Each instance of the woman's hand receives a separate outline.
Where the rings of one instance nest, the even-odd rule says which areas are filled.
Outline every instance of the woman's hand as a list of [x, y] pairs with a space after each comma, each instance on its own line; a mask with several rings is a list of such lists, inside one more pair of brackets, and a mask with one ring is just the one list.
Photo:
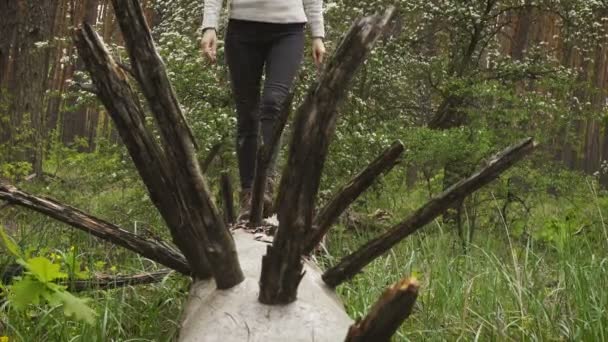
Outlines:
[[320, 69], [322, 65], [326, 51], [324, 43], [322, 38], [313, 38], [312, 43], [312, 54], [313, 60], [318, 69]]
[[201, 48], [203, 56], [209, 59], [214, 64], [216, 60], [217, 42], [217, 37], [215, 29], [206, 29], [203, 34], [201, 41]]

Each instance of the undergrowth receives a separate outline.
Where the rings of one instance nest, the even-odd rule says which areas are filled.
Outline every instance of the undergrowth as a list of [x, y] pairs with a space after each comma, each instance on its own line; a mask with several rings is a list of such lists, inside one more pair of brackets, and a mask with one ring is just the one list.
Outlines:
[[[337, 289], [353, 319], [362, 317], [386, 287], [405, 276], [414, 275], [421, 281], [420, 295], [413, 314], [400, 330], [395, 341], [441, 341], [450, 340], [509, 341], [533, 340], [608, 341], [608, 293], [603, 289], [608, 280], [608, 242], [603, 214], [608, 207], [608, 197], [596, 189], [594, 179], [581, 179], [566, 195], [555, 196], [528, 188], [519, 195], [526, 205], [513, 204], [506, 211], [501, 180], [469, 200], [465, 229], [475, 232], [470, 241], [458, 235], [455, 229], [435, 221], [365, 268], [364, 272]], [[0, 336], [7, 336], [16, 341], [172, 341], [177, 335], [181, 311], [188, 289], [188, 280], [173, 273], [158, 284], [105, 291], [89, 291], [81, 295], [91, 299], [88, 304], [96, 313], [93, 324], [76, 321], [64, 315], [60, 305], [29, 305], [25, 311], [16, 311], [9, 301], [3, 300], [0, 309]], [[68, 155], [65, 163], [49, 166], [52, 175], [45, 180], [19, 185], [34, 193], [46, 194], [81, 208], [132, 231], [169, 239], [167, 231], [122, 151], [118, 149], [91, 156]], [[37, 214], [16, 208], [6, 208], [0, 212], [0, 221], [22, 249], [34, 256], [60, 258], [75, 249], [81, 270], [94, 274], [132, 274], [161, 268], [150, 261]], [[440, 179], [428, 180], [409, 190], [402, 180], [403, 171], [396, 170], [359, 201], [332, 232], [327, 242], [327, 252], [317, 257], [320, 263], [327, 267], [406, 216], [428, 199], [430, 191], [439, 192]], [[4, 252], [0, 257], [0, 267], [15, 261]], [[93, 163], [99, 157], [112, 159], [107, 163]]]

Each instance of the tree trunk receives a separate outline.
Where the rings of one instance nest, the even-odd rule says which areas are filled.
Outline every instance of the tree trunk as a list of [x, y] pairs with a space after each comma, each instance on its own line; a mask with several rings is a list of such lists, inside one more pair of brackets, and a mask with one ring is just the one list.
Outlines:
[[245, 281], [228, 290], [216, 291], [213, 281], [199, 281], [192, 286], [183, 314], [179, 340], [184, 342], [205, 341], [229, 341], [304, 342], [321, 341], [330, 342], [343, 341], [352, 321], [345, 312], [343, 306], [335, 293], [322, 282], [320, 270], [312, 263], [306, 262], [304, 266], [305, 274], [300, 284], [297, 302], [282, 306], [269, 306], [262, 304], [256, 300], [259, 289], [258, 283], [261, 270], [261, 260], [268, 244], [254, 240], [253, 235], [238, 229], [233, 233], [245, 276]]

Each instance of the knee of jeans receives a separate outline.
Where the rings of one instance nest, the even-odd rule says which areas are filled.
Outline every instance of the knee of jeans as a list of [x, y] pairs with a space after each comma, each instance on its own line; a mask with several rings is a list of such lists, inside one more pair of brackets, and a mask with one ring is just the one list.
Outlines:
[[258, 121], [252, 117], [247, 116], [238, 118], [237, 123], [237, 136], [239, 139], [242, 138], [253, 137], [257, 136], [258, 131], [259, 127]]
[[281, 109], [284, 100], [286, 96], [283, 92], [275, 91], [271, 91], [263, 96], [261, 105], [260, 118], [262, 120], [274, 120], [277, 116]]

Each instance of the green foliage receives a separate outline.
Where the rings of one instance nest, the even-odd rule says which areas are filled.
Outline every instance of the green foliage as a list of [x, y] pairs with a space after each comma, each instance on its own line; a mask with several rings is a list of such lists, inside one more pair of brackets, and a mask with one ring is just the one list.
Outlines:
[[0, 226], [0, 234], [4, 246], [17, 260], [26, 270], [24, 276], [14, 282], [8, 289], [8, 297], [12, 305], [15, 309], [23, 311], [30, 305], [36, 305], [41, 304], [41, 299], [47, 302], [51, 305], [61, 305], [66, 316], [70, 316], [77, 320], [81, 320], [93, 325], [95, 321], [95, 313], [87, 304], [88, 299], [84, 299], [78, 298], [66, 291], [66, 287], [56, 283], [56, 281], [67, 279], [67, 274], [61, 271], [61, 266], [44, 257], [26, 257], [13, 240], [8, 236], [4, 230]]
[[[330, 264], [402, 219], [444, 188], [444, 165], [461, 159], [478, 166], [490, 155], [524, 136], [533, 136], [542, 145], [533, 156], [466, 200], [464, 210], [466, 236], [459, 236], [438, 220], [367, 268], [363, 274], [339, 290], [353, 319], [362, 316], [385, 287], [406, 273], [418, 273], [423, 283], [418, 309], [400, 332], [397, 340], [606, 340], [608, 297], [600, 285], [606, 283], [608, 234], [603, 215], [608, 209], [608, 193], [599, 190], [598, 179], [568, 170], [556, 161], [566, 140], [574, 152], [586, 148], [578, 127], [585, 120], [606, 120], [603, 91], [590, 80], [602, 51], [596, 48], [606, 44], [605, 1], [500, 0], [444, 1], [400, 0], [395, 2], [338, 0], [325, 2], [327, 29], [326, 43], [330, 54], [354, 19], [394, 4], [401, 14], [395, 30], [371, 54], [357, 74], [341, 106], [336, 133], [325, 165], [320, 204], [396, 139], [403, 140], [406, 150], [400, 163], [355, 203], [351, 211], [363, 218], [359, 227], [347, 220], [333, 230], [324, 262]], [[121, 249], [110, 248], [41, 215], [10, 208], [0, 213], [0, 220], [16, 225], [24, 251], [6, 238], [11, 254], [19, 253], [29, 272], [10, 288], [12, 305], [26, 310], [11, 310], [0, 322], [22, 340], [68, 340], [101, 341], [116, 339], [174, 340], [186, 290], [185, 279], [174, 279], [159, 285], [91, 293], [92, 302], [71, 296], [53, 281], [85, 278], [92, 272], [145, 271], [156, 266]], [[212, 188], [216, 188], [219, 168], [236, 171], [234, 106], [220, 40], [217, 65], [206, 64], [199, 52], [200, 18], [203, 2], [192, 0], [153, 1], [155, 15], [154, 36], [203, 157], [212, 145], [225, 141], [219, 160], [206, 175]], [[80, 139], [65, 147], [59, 129], [48, 135], [45, 169], [51, 176], [44, 180], [20, 185], [33, 192], [52, 196], [135, 232], [171, 239], [163, 222], [153, 206], [124, 147], [99, 137], [91, 154], [88, 140]], [[521, 12], [531, 13], [535, 26], [541, 12], [555, 16], [559, 48], [528, 36], [521, 56], [506, 50], [503, 40], [514, 38], [510, 27], [499, 27]], [[27, 114], [8, 143], [0, 146], [0, 177], [17, 180], [32, 172], [27, 158], [32, 136]], [[449, 100], [455, 100], [450, 112], [464, 115], [465, 122], [446, 130], [433, 130], [426, 126]], [[317, 75], [308, 50], [296, 85], [295, 104], [299, 103]], [[65, 92], [59, 115], [67, 115], [80, 107], [100, 105], [91, 94]], [[0, 133], [10, 122], [6, 97], [0, 102]], [[586, 64], [587, 72], [571, 65], [565, 54], [575, 54]], [[126, 58], [124, 47], [108, 42], [111, 52], [121, 60]], [[66, 314], [88, 321], [97, 319], [95, 327], [81, 321], [63, 322]], [[77, 71], [73, 80], [91, 82], [85, 72]], [[219, 33], [221, 41], [227, 19], [225, 11]], [[381, 219], [374, 215], [379, 207], [387, 214]], [[288, 128], [282, 148], [290, 141]]]

